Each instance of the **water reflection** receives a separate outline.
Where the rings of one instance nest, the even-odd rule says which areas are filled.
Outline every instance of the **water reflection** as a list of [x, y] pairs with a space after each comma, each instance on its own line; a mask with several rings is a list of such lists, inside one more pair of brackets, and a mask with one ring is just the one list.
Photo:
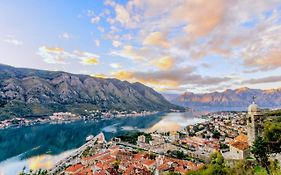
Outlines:
[[179, 130], [188, 125], [192, 125], [197, 123], [204, 122], [205, 120], [201, 118], [194, 117], [191, 113], [169, 113], [162, 117], [162, 119], [150, 128], [147, 130], [151, 131], [151, 132], [156, 130], [164, 132], [171, 131], [175, 131]]
[[90, 134], [95, 135], [102, 131], [107, 139], [136, 130], [143, 131], [147, 130], [152, 131], [159, 130], [163, 131], [176, 130], [180, 129], [184, 126], [204, 121], [203, 120], [195, 117], [190, 113], [169, 113], [167, 114], [159, 114], [150, 116], [104, 120], [96, 121], [77, 121], [69, 123], [36, 125], [29, 127], [13, 128], [2, 130], [0, 130], [0, 174], [10, 175], [19, 173], [25, 165], [29, 169], [48, 168], [52, 167], [58, 160], [70, 154], [72, 150], [79, 147], [85, 142], [85, 138]]
[[36, 156], [26, 159], [22, 159], [22, 156], [24, 153], [21, 155], [16, 156], [8, 159], [0, 163], [0, 175], [13, 175], [17, 174], [22, 171], [25, 166], [27, 170], [47, 169], [53, 167], [55, 163], [71, 154], [74, 150], [69, 150], [57, 155], [44, 155]]

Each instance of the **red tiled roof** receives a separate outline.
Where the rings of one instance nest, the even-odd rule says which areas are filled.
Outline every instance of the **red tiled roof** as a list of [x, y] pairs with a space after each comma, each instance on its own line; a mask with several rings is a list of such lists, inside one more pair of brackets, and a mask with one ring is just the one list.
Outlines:
[[106, 171], [104, 170], [99, 170], [95, 172], [94, 171], [94, 175], [107, 175]]
[[142, 153], [138, 153], [134, 155], [134, 158], [136, 161], [140, 160], [146, 156], [146, 154]]
[[181, 173], [181, 174], [185, 174], [188, 170], [185, 169], [181, 166], [177, 166], [179, 167], [175, 167], [175, 171]]
[[87, 168], [79, 172], [79, 175], [93, 175], [93, 173], [91, 169], [92, 168]]
[[169, 165], [165, 164], [161, 164], [163, 165], [158, 166], [158, 170], [160, 171], [164, 171], [169, 169], [170, 168]]
[[151, 166], [157, 162], [155, 160], [147, 159], [143, 162], [143, 165], [150, 166]]
[[67, 168], [66, 168], [65, 172], [76, 173], [79, 169], [83, 168], [83, 165], [80, 163], [73, 165]]
[[240, 134], [240, 135], [234, 138], [234, 141], [244, 142], [248, 142], [248, 137], [246, 135], [242, 134]]
[[240, 150], [244, 150], [243, 151], [249, 148], [249, 146], [247, 142], [243, 142], [237, 141], [232, 143], [231, 142], [231, 146], [232, 146]]
[[83, 157], [82, 160], [84, 160], [84, 161], [96, 159], [102, 156], [105, 156], [109, 153], [111, 152], [108, 150], [107, 151], [96, 154], [90, 157]]

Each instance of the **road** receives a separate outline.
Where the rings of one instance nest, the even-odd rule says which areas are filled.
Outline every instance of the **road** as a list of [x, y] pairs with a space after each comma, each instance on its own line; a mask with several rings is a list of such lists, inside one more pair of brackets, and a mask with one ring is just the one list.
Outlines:
[[74, 152], [64, 159], [61, 160], [55, 164], [53, 168], [49, 170], [49, 174], [55, 174], [61, 170], [66, 166], [70, 164], [74, 164], [78, 163], [77, 158], [75, 162], [75, 157], [76, 157], [80, 156], [85, 149], [90, 146], [92, 146], [96, 143], [97, 139], [95, 139], [97, 138], [93, 139], [87, 142], [83, 145], [74, 151]]

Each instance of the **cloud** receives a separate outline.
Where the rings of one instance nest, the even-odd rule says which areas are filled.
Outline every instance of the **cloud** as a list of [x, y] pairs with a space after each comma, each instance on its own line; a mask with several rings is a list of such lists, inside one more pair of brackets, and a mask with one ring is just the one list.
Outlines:
[[243, 83], [248, 84], [257, 84], [270, 83], [281, 82], [281, 76], [269, 76], [267, 77], [260, 78], [254, 79], [250, 79], [243, 82]]
[[[258, 71], [270, 71], [281, 67], [281, 52], [280, 48], [281, 42], [281, 21], [280, 1], [276, 0], [263, 0], [259, 1], [249, 0], [239, 0], [234, 2], [229, 0], [215, 0], [211, 1], [199, 0], [182, 0], [178, 1], [170, 0], [153, 0], [149, 1], [141, 0], [131, 0], [121, 4], [117, 1], [107, 0], [104, 2], [112, 11], [109, 15], [100, 19], [109, 24], [102, 30], [106, 32], [105, 38], [112, 42], [111, 55], [123, 57], [131, 60], [136, 64], [134, 69], [121, 70], [113, 73], [115, 77], [132, 81], [140, 81], [158, 88], [159, 89], [170, 89], [191, 87], [195, 89], [222, 89], [220, 83], [228, 82], [223, 86], [236, 86], [244, 80], [244, 75], [248, 77]], [[185, 65], [195, 65], [197, 69], [190, 72], [182, 70]], [[243, 73], [235, 78], [231, 77], [231, 73], [238, 70]], [[224, 70], [218, 69], [222, 65], [215, 65], [223, 63], [229, 68]], [[211, 87], [204, 87], [201, 85], [207, 85]], [[217, 76], [211, 76], [213, 72]]]
[[17, 46], [19, 46], [23, 44], [23, 42], [17, 39], [16, 38], [15, 36], [11, 35], [6, 35], [4, 39], [3, 40], [4, 42]]
[[[253, 31], [251, 27], [244, 27], [243, 24], [253, 20], [257, 21], [257, 24], [263, 24], [273, 27], [271, 33], [279, 34], [280, 23], [276, 23], [271, 25], [266, 23], [267, 18], [265, 14], [272, 11], [277, 14], [276, 20], [280, 21], [280, 11], [275, 10], [278, 6], [278, 0], [260, 1], [257, 2], [252, 0], [231, 2], [233, 1], [217, 0], [212, 1], [196, 0], [174, 1], [170, 0], [164, 1], [159, 0], [147, 1], [133, 0], [124, 5], [115, 3], [111, 5], [117, 10], [115, 18], [119, 23], [123, 24], [124, 29], [129, 29], [134, 28], [133, 32], [140, 36], [139, 42], [135, 37], [134, 41], [145, 46], [171, 48], [171, 50], [179, 50], [178, 54], [183, 52], [182, 57], [192, 58], [196, 60], [212, 55], [218, 55], [225, 58], [235, 58], [239, 57], [243, 59], [247, 59], [243, 48], [251, 47], [255, 39], [261, 37], [265, 31], [270, 29], [258, 25], [253, 27]], [[251, 54], [254, 53], [249, 49], [246, 51]], [[262, 48], [265, 43], [260, 43]], [[169, 41], [166, 39], [169, 35]], [[272, 47], [266, 46], [267, 49]], [[175, 55], [170, 55], [174, 57]]]
[[274, 69], [279, 68], [281, 67], [281, 50], [274, 49], [270, 49], [271, 50], [267, 51], [268, 52], [263, 54], [265, 55], [256, 55], [256, 57], [251, 57], [245, 60], [245, 64], [246, 66], [255, 67], [260, 67], [260, 70], [270, 70]]
[[162, 57], [158, 59], [152, 60], [151, 63], [153, 65], [159, 68], [159, 69], [166, 70], [171, 69], [175, 64], [175, 63], [174, 59], [169, 56], [166, 56]]
[[113, 51], [112, 54], [115, 55], [127, 58], [134, 60], [144, 60], [145, 58], [143, 53], [147, 51], [146, 50], [145, 48], [137, 49], [130, 45], [125, 45], [122, 50], [118, 51]]
[[117, 63], [111, 63], [110, 66], [111, 67], [115, 69], [121, 68], [121, 65]]
[[97, 28], [100, 32], [104, 33], [102, 32], [106, 32], [105, 31], [104, 27], [100, 26], [98, 26]]
[[149, 45], [160, 46], [166, 48], [168, 48], [170, 45], [165, 35], [166, 34], [164, 34], [160, 32], [152, 32], [154, 33], [150, 33], [145, 39], [144, 38], [143, 45]]
[[60, 33], [59, 38], [63, 39], [68, 40], [72, 37], [71, 36], [69, 33], [65, 32], [61, 34]]
[[98, 58], [83, 58], [82, 61], [83, 64], [88, 65], [93, 65], [98, 64], [99, 61]]
[[242, 51], [245, 66], [254, 68], [257, 70], [266, 71], [279, 68], [281, 67], [281, 47], [280, 49], [281, 41], [281, 25], [279, 21], [280, 17], [275, 13], [271, 18], [266, 19], [262, 24], [258, 25], [257, 29], [253, 31], [256, 35], [249, 35], [248, 39], [249, 43], [247, 43]]
[[85, 65], [90, 65], [97, 64], [99, 61], [99, 56], [95, 54], [87, 52], [76, 50], [75, 50], [72, 52], [65, 51], [63, 48], [57, 47], [53, 47], [41, 46], [38, 50], [37, 54], [43, 58], [46, 63], [53, 64], [66, 64], [70, 62], [72, 60], [80, 60], [80, 64], [81, 63]]
[[91, 23], [94, 24], [98, 23], [100, 21], [100, 17], [99, 16], [95, 16], [91, 18]]
[[95, 44], [98, 48], [100, 46], [100, 42], [97, 38], [95, 41]]
[[73, 50], [73, 55], [74, 59], [76, 57], [81, 60], [83, 61], [81, 63], [88, 65], [98, 64], [99, 62], [99, 56], [95, 54], [88, 52], [76, 50], [74, 52]]
[[173, 70], [163, 71], [164, 70], [156, 71], [144, 72], [132, 71], [128, 71], [122, 70], [117, 72], [113, 72], [113, 76], [117, 78], [122, 80], [126, 80], [134, 82], [138, 81], [148, 85], [164, 85], [167, 87], [179, 87], [179, 86], [187, 84], [192, 85], [216, 85], [221, 83], [230, 81], [231, 79], [227, 77], [219, 77], [203, 76], [194, 73], [195, 68], [187, 66], [186, 67], [171, 69]]
[[108, 78], [108, 76], [104, 74], [91, 74], [90, 76], [98, 78]]
[[112, 0], [105, 0], [104, 3], [106, 5], [111, 6], [115, 6], [116, 3]]
[[65, 64], [65, 58], [72, 57], [72, 54], [65, 52], [63, 48], [55, 47], [51, 47], [43, 46], [39, 48], [37, 54], [42, 57], [43, 57], [45, 62], [47, 63], [54, 64], [58, 63]]
[[115, 19], [119, 22], [124, 25], [129, 26], [131, 21], [130, 16], [130, 15], [125, 8], [121, 5], [117, 4], [115, 7], [116, 18]]
[[216, 28], [222, 21], [224, 17], [225, 13], [225, 8], [226, 10], [225, 3], [227, 1], [221, 0], [216, 0], [210, 1], [198, 0], [196, 1], [189, 0], [185, 1], [172, 12], [172, 19], [179, 21], [183, 21], [186, 22], [186, 26], [182, 29], [190, 35], [190, 37], [199, 37], [204, 36]]
[[113, 39], [112, 44], [113, 46], [117, 48], [123, 45], [122, 44], [120, 41], [114, 40]]

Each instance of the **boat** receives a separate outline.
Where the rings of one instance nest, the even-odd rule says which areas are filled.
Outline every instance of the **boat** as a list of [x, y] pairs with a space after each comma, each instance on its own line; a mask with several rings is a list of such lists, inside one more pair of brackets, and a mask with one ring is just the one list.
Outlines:
[[93, 139], [95, 137], [92, 135], [90, 135], [86, 137], [86, 142], [87, 142]]

